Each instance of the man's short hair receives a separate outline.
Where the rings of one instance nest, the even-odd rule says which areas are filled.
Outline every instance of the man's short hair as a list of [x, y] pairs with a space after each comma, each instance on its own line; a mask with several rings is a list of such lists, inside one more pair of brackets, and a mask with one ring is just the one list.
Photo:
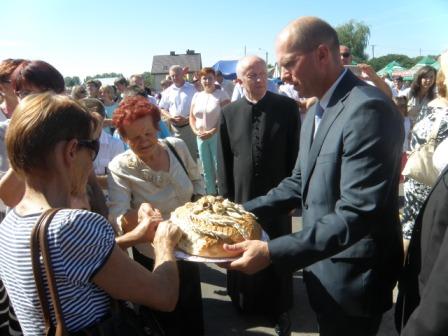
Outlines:
[[79, 100], [79, 102], [87, 111], [91, 113], [95, 112], [99, 114], [102, 118], [106, 118], [105, 108], [103, 104], [99, 99], [93, 98], [84, 98]]
[[114, 85], [116, 86], [119, 85], [123, 85], [128, 86], [129, 84], [127, 80], [125, 79], [127, 78], [122, 77], [120, 78], [119, 78], [114, 81]]
[[102, 83], [98, 80], [91, 79], [86, 82], [86, 86], [89, 85], [93, 85], [97, 88], [99, 89], [101, 87]]
[[131, 85], [129, 86], [128, 86], [123, 95], [125, 97], [141, 96], [147, 98], [147, 95], [144, 89], [137, 85]]
[[170, 74], [171, 72], [175, 72], [176, 74], [181, 73], [183, 72], [183, 68], [179, 65], [172, 65], [169, 69]]

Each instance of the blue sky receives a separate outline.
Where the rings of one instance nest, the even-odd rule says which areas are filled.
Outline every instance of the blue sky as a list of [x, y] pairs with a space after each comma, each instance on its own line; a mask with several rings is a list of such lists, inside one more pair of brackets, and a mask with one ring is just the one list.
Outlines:
[[[218, 1], [206, 0], [189, 1], [173, 0], [156, 1], [123, 0], [119, 1], [87, 0], [68, 1], [64, 0], [2, 0], [1, 7], [0, 59], [12, 58], [42, 59], [52, 64], [66, 76], [78, 75], [82, 78], [104, 72], [121, 72], [128, 76], [134, 73], [150, 71], [153, 55], [167, 54], [170, 50], [181, 54], [190, 48], [202, 54], [203, 66], [209, 66], [221, 59], [235, 59], [243, 56], [245, 47], [248, 54], [257, 54], [264, 58], [267, 51], [270, 64], [275, 60], [274, 43], [277, 33], [290, 21], [300, 16], [307, 15], [319, 16], [333, 25], [339, 25], [353, 19], [366, 23], [371, 29], [370, 44], [375, 44], [375, 57], [390, 53], [400, 53], [414, 56], [439, 53], [448, 48], [448, 0], [415, 1], [411, 0], [339, 1], [285, 0], [270, 1], [266, 0], [222, 0]], [[371, 46], [366, 50], [371, 55]]]

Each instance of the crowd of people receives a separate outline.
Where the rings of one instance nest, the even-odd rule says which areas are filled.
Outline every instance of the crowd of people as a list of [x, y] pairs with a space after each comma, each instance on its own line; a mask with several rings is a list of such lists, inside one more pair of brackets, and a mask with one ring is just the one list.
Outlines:
[[[115, 80], [114, 85], [104, 85], [97, 79], [68, 89], [60, 72], [44, 60], [7, 59], [0, 62], [0, 198], [5, 206], [1, 209], [0, 240], [0, 333], [15, 335], [44, 335], [47, 327], [61, 320], [50, 307], [51, 320], [43, 319], [53, 286], [44, 278], [47, 299], [38, 293], [35, 280], [40, 267], [32, 257], [30, 238], [34, 228], [47, 209], [59, 209], [51, 219], [46, 237], [65, 327], [69, 332], [82, 334], [110, 316], [111, 299], [130, 301], [137, 312], [154, 315], [166, 335], [205, 335], [199, 264], [175, 258], [174, 250], [183, 232], [168, 220], [173, 209], [204, 195], [220, 195], [238, 203], [256, 215], [269, 241], [250, 240], [224, 247], [240, 256], [222, 267], [227, 268], [227, 290], [233, 304], [240, 314], [259, 314], [271, 322], [277, 335], [290, 335], [293, 299], [292, 273], [303, 268], [303, 277], [321, 335], [377, 335], [383, 313], [392, 307], [394, 288], [399, 280], [400, 292], [396, 310], [396, 326], [402, 335], [439, 335], [448, 334], [446, 273], [448, 202], [448, 51], [440, 55], [440, 71], [428, 66], [420, 68], [409, 88], [405, 88], [401, 76], [389, 81], [380, 78], [369, 64], [352, 65], [351, 48], [340, 44], [335, 30], [326, 22], [316, 17], [301, 17], [287, 25], [279, 34], [276, 43], [277, 60], [282, 70], [280, 87], [268, 77], [266, 62], [257, 56], [247, 56], [238, 61], [236, 82], [225, 79], [220, 72], [206, 66], [188, 83], [182, 66], [173, 64], [159, 94], [151, 91], [140, 74]], [[430, 183], [403, 172], [409, 152], [417, 153], [431, 145], [430, 164], [437, 175]], [[303, 216], [303, 230], [292, 233], [291, 216], [298, 208]], [[404, 205], [400, 214], [399, 182], [404, 188]]]

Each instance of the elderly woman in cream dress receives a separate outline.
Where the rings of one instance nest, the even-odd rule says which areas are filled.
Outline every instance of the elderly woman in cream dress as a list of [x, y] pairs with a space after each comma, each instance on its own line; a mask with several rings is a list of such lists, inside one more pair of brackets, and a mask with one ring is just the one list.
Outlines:
[[[141, 203], [147, 202], [160, 211], [163, 218], [168, 220], [171, 211], [189, 201], [196, 196], [204, 194], [204, 184], [197, 165], [191, 156], [186, 145], [182, 140], [170, 137], [163, 140], [157, 139], [158, 123], [160, 119], [160, 112], [158, 108], [150, 103], [144, 97], [126, 97], [115, 111], [113, 120], [122, 137], [129, 145], [130, 149], [114, 158], [109, 165], [109, 174], [108, 178], [110, 209], [110, 219], [119, 233], [131, 231], [137, 222], [137, 209]], [[199, 270], [197, 264], [179, 260], [180, 286], [179, 300], [174, 312], [170, 313], [155, 312], [167, 335], [203, 335], [203, 327], [202, 306]], [[133, 252], [135, 260], [141, 263], [145, 267], [151, 269], [153, 262], [150, 244], [142, 244], [136, 246]]]

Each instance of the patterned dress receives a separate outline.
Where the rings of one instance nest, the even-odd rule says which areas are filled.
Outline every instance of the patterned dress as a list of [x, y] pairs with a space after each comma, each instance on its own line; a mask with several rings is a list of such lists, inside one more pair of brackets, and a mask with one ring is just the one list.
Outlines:
[[5, 288], [2, 281], [0, 279], [0, 335], [4, 335], [21, 336], [22, 334], [20, 326], [16, 316], [13, 309], [11, 305]]
[[[437, 115], [443, 114], [443, 116], [437, 134], [437, 144], [441, 143], [444, 139], [448, 137], [448, 107], [435, 107], [425, 106], [421, 110], [416, 123], [412, 129], [410, 149], [414, 150], [425, 144], [434, 124]], [[404, 194], [405, 200], [403, 218], [402, 216], [403, 238], [410, 240], [412, 235], [415, 220], [424, 202], [428, 196], [431, 189], [432, 188], [418, 182], [413, 179], [408, 177], [404, 183]]]

